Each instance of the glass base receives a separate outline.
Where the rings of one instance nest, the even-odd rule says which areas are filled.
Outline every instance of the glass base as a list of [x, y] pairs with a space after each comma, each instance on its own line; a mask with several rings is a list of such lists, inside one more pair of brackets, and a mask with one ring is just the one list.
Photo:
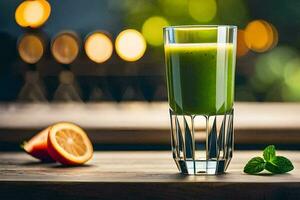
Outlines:
[[170, 109], [171, 127], [172, 125], [171, 133], [172, 155], [179, 170], [182, 174], [197, 175], [212, 175], [221, 174], [225, 172], [229, 164], [232, 157], [234, 144], [233, 115], [233, 108], [231, 111], [223, 115], [215, 115], [211, 116], [199, 115], [177, 115]]

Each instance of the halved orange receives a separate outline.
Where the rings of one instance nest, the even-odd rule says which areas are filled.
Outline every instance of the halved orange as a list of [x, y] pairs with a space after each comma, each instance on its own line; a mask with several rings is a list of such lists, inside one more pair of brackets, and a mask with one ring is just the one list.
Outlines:
[[63, 123], [58, 123], [50, 127], [48, 138], [48, 151], [52, 158], [61, 163], [67, 165], [79, 165], [84, 163], [91, 159], [93, 155], [93, 147], [90, 140], [85, 132], [79, 126], [72, 123], [66, 122], [61, 122]]
[[36, 135], [32, 137], [29, 141], [25, 141], [21, 146], [27, 153], [36, 158], [44, 162], [55, 162], [49, 154], [47, 148], [47, 143], [48, 135], [50, 128], [48, 127], [40, 132]]

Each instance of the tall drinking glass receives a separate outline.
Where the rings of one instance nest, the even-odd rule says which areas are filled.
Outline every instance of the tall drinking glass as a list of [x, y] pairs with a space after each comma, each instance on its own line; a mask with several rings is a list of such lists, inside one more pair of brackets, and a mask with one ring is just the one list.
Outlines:
[[233, 117], [234, 89], [235, 66], [236, 56], [236, 46], [237, 28], [234, 26], [221, 25], [203, 26], [174, 26], [164, 28], [164, 42], [166, 69], [171, 126], [171, 140], [173, 157], [177, 166], [181, 173], [186, 174], [219, 174], [225, 172], [232, 158], [234, 142]]

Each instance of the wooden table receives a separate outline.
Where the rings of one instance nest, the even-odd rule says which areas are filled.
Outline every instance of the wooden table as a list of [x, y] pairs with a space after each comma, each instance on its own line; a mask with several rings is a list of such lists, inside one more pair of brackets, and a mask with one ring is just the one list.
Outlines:
[[250, 157], [261, 154], [258, 152], [251, 151], [243, 152], [235, 152], [235, 156], [226, 175], [214, 176], [184, 176], [179, 174], [171, 157], [171, 153], [165, 151], [143, 152], [116, 152], [96, 152], [93, 159], [86, 165], [79, 167], [64, 167], [58, 164], [42, 164], [24, 153], [0, 153], [0, 199], [37, 199], [41, 200], [48, 199], [139, 199], [186, 199], [190, 200], [195, 199], [208, 199], [212, 200], [233, 199], [241, 199], [245, 200], [250, 199], [294, 199], [292, 200], [300, 199], [300, 152], [285, 151], [278, 153], [291, 159], [295, 166], [295, 170], [287, 174], [270, 176], [266, 174], [261, 176], [253, 176], [247, 175], [242, 172], [242, 168]]
[[[31, 137], [38, 131], [53, 123], [60, 121], [68, 121], [76, 123], [85, 129], [94, 143], [103, 145], [169, 145], [170, 139], [170, 125], [167, 102], [155, 102], [151, 103], [139, 102], [103, 103], [62, 103], [40, 104], [31, 103], [29, 104], [20, 104], [14, 103], [6, 104], [0, 103], [0, 151], [5, 149], [4, 147], [9, 145], [14, 146]], [[300, 119], [299, 115], [300, 111], [300, 103], [261, 103], [237, 102], [235, 105], [235, 144], [289, 144], [296, 145], [300, 144]]]

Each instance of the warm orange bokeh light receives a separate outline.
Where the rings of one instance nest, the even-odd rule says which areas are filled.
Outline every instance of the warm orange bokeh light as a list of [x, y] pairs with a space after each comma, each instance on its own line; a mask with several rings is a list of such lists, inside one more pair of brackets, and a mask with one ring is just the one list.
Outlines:
[[47, 0], [26, 0], [21, 3], [16, 10], [15, 15], [15, 19], [17, 23], [18, 24], [23, 27], [28, 27], [35, 28], [39, 27], [45, 23], [48, 19], [50, 15], [51, 11], [51, 7]]
[[132, 29], [128, 29], [123, 31], [117, 36], [115, 43], [116, 52], [123, 60], [132, 62], [135, 61], [139, 60], [144, 54], [146, 50], [146, 42], [142, 34], [136, 30]]
[[43, 5], [44, 9], [44, 13], [43, 18], [40, 23], [40, 26], [44, 24], [48, 19], [50, 17], [51, 11], [51, 7], [48, 1], [46, 0], [39, 0], [39, 2]]
[[[263, 20], [257, 20], [250, 22], [247, 26], [245, 30], [245, 41], [248, 47], [249, 48], [254, 51], [259, 52], [263, 52], [268, 50], [274, 46], [276, 38], [274, 37], [276, 36], [272, 27], [269, 23]], [[278, 34], [277, 36], [277, 41], [278, 39]]]
[[68, 32], [64, 32], [59, 34], [52, 40], [51, 50], [52, 54], [56, 60], [57, 61], [60, 63], [65, 64], [69, 64], [73, 62], [77, 57], [79, 52], [80, 47], [79, 46], [79, 39], [76, 34], [75, 34]]
[[88, 36], [86, 40], [84, 45], [85, 51], [88, 57], [93, 61], [97, 63], [102, 63], [106, 61], [111, 57], [113, 50], [113, 44], [110, 38], [105, 34], [101, 32], [95, 32]]
[[44, 44], [42, 39], [36, 35], [31, 34], [27, 34], [20, 38], [18, 45], [18, 51], [20, 56], [23, 61], [30, 64], [34, 64], [38, 62], [41, 58], [43, 56], [44, 50]]
[[240, 57], [246, 55], [248, 53], [249, 49], [246, 44], [245, 41], [245, 32], [244, 30], [240, 30], [239, 28], [237, 38], [237, 56]]
[[24, 11], [28, 3], [28, 1], [25, 1], [21, 3], [17, 8], [15, 12], [15, 19], [18, 25], [20, 25], [22, 27], [27, 27], [28, 25], [26, 21], [24, 19]]

